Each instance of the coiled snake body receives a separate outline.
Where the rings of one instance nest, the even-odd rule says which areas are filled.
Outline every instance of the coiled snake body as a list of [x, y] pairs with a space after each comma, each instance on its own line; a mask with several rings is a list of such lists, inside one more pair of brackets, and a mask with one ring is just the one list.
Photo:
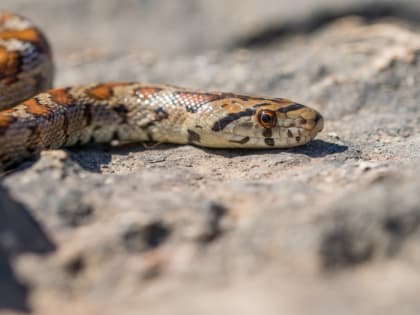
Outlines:
[[278, 98], [270, 99], [225, 93], [212, 93], [190, 90], [172, 86], [122, 82], [98, 84], [52, 89], [53, 65], [49, 46], [44, 36], [30, 21], [13, 13], [0, 13], [0, 169], [4, 169], [34, 155], [45, 149], [51, 149], [91, 142], [109, 142], [114, 139], [122, 141], [152, 141], [162, 143], [194, 144], [200, 146], [218, 148], [284, 148], [307, 144], [323, 127], [323, 120], [321, 115], [313, 109], [286, 99]]

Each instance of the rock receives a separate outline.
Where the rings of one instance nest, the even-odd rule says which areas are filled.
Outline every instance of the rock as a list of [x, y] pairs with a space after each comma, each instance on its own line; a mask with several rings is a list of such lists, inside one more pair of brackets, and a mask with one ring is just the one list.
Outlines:
[[[141, 312], [147, 314], [185, 313], [198, 314], [234, 313], [249, 314], [340, 314], [349, 310], [358, 314], [418, 314], [420, 281], [417, 269], [420, 259], [418, 247], [420, 212], [418, 173], [420, 169], [420, 132], [418, 100], [420, 29], [414, 18], [418, 3], [409, 0], [399, 3], [402, 9], [378, 10], [389, 7], [378, 1], [369, 6], [358, 6], [362, 1], [345, 1], [340, 5], [324, 1], [313, 1], [300, 11], [296, 3], [263, 7], [256, 1], [229, 2], [223, 11], [212, 1], [180, 2], [179, 6], [160, 1], [129, 2], [117, 8], [112, 1], [89, 1], [72, 3], [41, 1], [35, 5], [24, 0], [6, 1], [14, 11], [33, 12], [35, 19], [42, 21], [53, 39], [58, 63], [57, 86], [95, 81], [136, 80], [190, 86], [196, 88], [291, 98], [319, 109], [325, 117], [325, 129], [316, 140], [303, 147], [286, 150], [211, 150], [188, 146], [162, 145], [150, 148], [139, 144], [81, 147], [43, 153], [39, 159], [28, 162], [2, 179], [0, 225], [2, 253], [1, 271], [17, 289], [8, 295], [21, 299], [11, 306], [0, 293], [0, 309], [30, 310], [36, 314], [129, 314]], [[271, 27], [282, 30], [287, 20], [299, 21], [303, 15], [308, 23], [298, 23], [287, 34], [271, 33], [268, 41], [266, 36]], [[308, 10], [315, 6], [328, 17], [314, 25]], [[133, 34], [142, 34], [145, 24], [157, 27], [142, 41], [133, 40]], [[49, 255], [38, 255], [38, 238], [49, 244]], [[344, 12], [364, 12], [362, 19]], [[168, 32], [178, 22], [182, 32]], [[1, 224], [13, 214], [13, 225]], [[394, 18], [381, 19], [384, 14]]]
[[24, 206], [14, 200], [2, 186], [0, 186], [0, 274], [1, 278], [0, 285], [0, 310], [7, 309], [13, 309], [21, 311], [28, 311], [30, 308], [27, 301], [28, 287], [19, 280], [11, 266], [18, 254], [29, 253], [45, 254], [54, 250], [54, 245], [49, 239], [41, 227], [25, 208]]
[[[382, 174], [368, 183], [364, 189], [355, 189], [349, 192], [337, 201], [330, 211], [333, 215], [330, 222], [326, 224], [326, 232], [321, 242], [320, 252], [324, 270], [328, 272], [368, 262], [373, 259], [391, 259], [401, 254], [408, 243], [417, 241], [420, 221], [420, 197], [417, 192], [420, 191], [420, 186], [416, 178], [409, 173], [404, 176], [399, 172], [391, 174]], [[420, 257], [420, 253], [414, 246], [409, 254]]]

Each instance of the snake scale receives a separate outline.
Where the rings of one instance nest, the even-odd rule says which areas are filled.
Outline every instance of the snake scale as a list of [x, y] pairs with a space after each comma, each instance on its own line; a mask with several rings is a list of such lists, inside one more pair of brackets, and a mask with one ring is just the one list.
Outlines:
[[92, 142], [105, 143], [114, 140], [134, 142], [151, 141], [161, 143], [192, 144], [205, 147], [218, 148], [285, 148], [307, 144], [323, 127], [323, 118], [318, 112], [308, 107], [286, 99], [254, 97], [229, 93], [196, 91], [173, 86], [123, 82], [102, 83], [62, 88], [51, 89], [53, 78], [53, 64], [49, 44], [40, 30], [24, 17], [8, 12], [0, 12], [0, 169], [6, 169], [47, 149], [53, 149]]

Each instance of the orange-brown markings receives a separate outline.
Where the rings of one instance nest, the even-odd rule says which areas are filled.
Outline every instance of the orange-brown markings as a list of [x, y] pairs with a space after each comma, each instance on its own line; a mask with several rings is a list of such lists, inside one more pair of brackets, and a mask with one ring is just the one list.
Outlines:
[[14, 110], [8, 109], [10, 110], [4, 110], [0, 112], [0, 135], [4, 135], [4, 134], [10, 126], [16, 119], [16, 118], [11, 115], [13, 111]]
[[50, 112], [50, 110], [46, 107], [38, 103], [38, 102], [35, 98], [31, 98], [23, 103], [23, 104], [26, 108], [26, 111], [31, 114], [36, 115], [41, 115], [39, 116], [48, 115]]
[[111, 98], [114, 94], [113, 90], [115, 87], [128, 85], [129, 83], [120, 82], [117, 82], [113, 83], [109, 83], [101, 84], [87, 90], [87, 92], [88, 96], [94, 99], [99, 100], [107, 100]]
[[3, 72], [7, 65], [8, 57], [8, 53], [5, 47], [0, 46], [0, 73], [4, 73]]
[[5, 47], [0, 47], [0, 80], [2, 80], [2, 83], [7, 84], [10, 80], [14, 80], [17, 79], [12, 76], [18, 72], [19, 72], [20, 62], [20, 57], [19, 52], [15, 51], [8, 52]]
[[151, 87], [142, 87], [135, 90], [135, 95], [139, 96], [137, 97], [145, 98], [147, 99], [152, 97], [156, 94], [160, 92], [162, 90], [161, 88]]
[[0, 31], [0, 39], [6, 40], [11, 39], [17, 39], [23, 41], [28, 41], [34, 43], [38, 43], [42, 41], [43, 40], [41, 34], [34, 28], [27, 28], [29, 29], [21, 30], [6, 30]]
[[74, 102], [73, 98], [69, 94], [66, 89], [53, 89], [55, 90], [51, 90], [48, 92], [51, 96], [51, 100], [58, 104], [62, 105], [63, 106], [70, 106], [74, 104]]
[[229, 113], [237, 112], [241, 110], [241, 106], [237, 104], [233, 103], [225, 103], [220, 106]]

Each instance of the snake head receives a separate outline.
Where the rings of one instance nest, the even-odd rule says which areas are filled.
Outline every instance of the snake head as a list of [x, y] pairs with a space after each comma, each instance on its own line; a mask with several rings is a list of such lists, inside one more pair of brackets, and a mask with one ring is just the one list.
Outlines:
[[253, 98], [241, 96], [237, 96], [230, 99], [229, 103], [225, 103], [221, 105], [217, 116], [220, 116], [213, 122], [212, 131], [223, 135], [230, 146], [249, 148], [287, 148], [305, 144], [312, 140], [323, 128], [323, 118], [316, 110], [301, 104], [285, 99], [271, 99]]

